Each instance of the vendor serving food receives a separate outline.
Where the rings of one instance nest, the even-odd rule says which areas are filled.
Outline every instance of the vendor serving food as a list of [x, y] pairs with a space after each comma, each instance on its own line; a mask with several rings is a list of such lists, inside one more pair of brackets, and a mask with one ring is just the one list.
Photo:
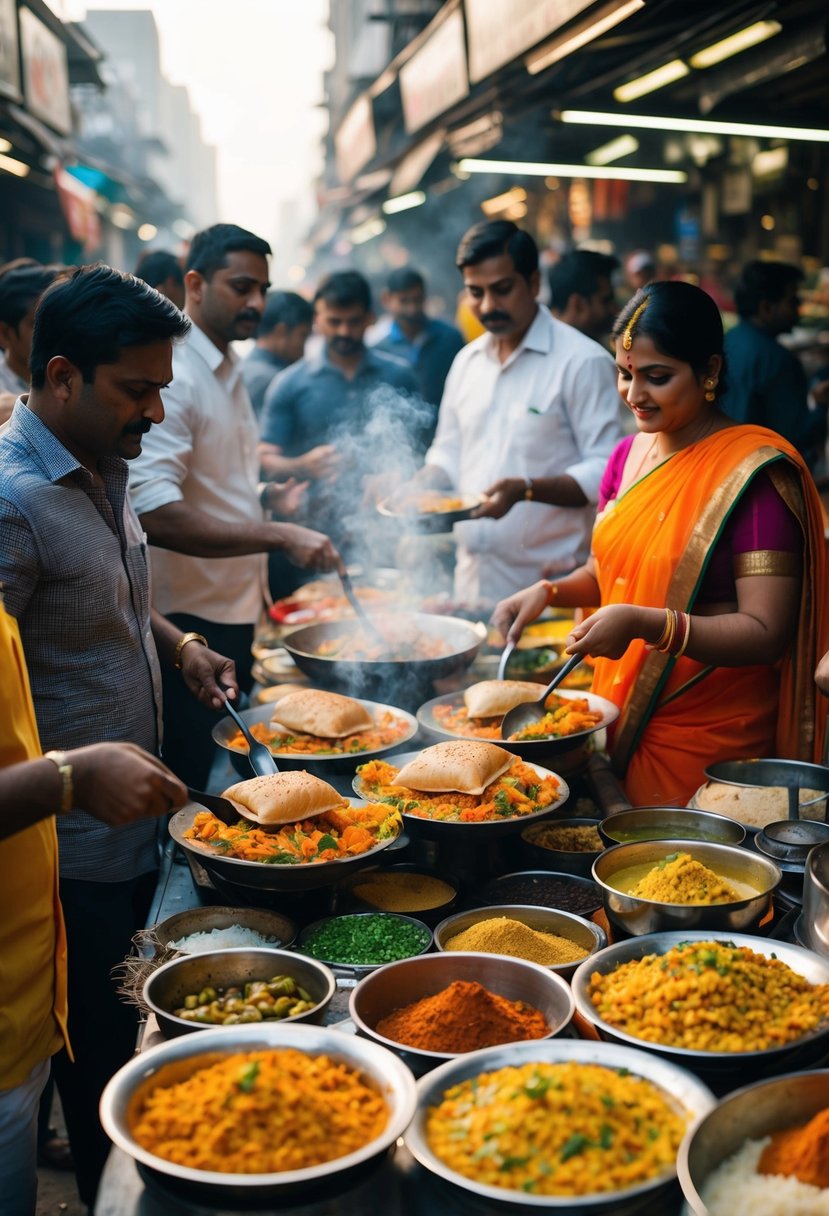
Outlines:
[[[433, 711], [435, 722], [447, 732], [482, 739], [501, 740], [501, 725], [504, 715], [520, 704], [539, 700], [539, 684], [528, 681], [489, 680], [479, 682], [469, 687], [463, 695], [464, 706], [436, 705]], [[586, 698], [567, 698], [551, 693], [546, 702], [547, 712], [543, 718], [519, 732], [509, 736], [509, 741], [539, 741], [559, 738], [595, 728], [601, 722], [602, 714], [591, 709]]]
[[[254, 737], [268, 746], [273, 753], [320, 755], [345, 755], [379, 750], [405, 738], [409, 729], [408, 722], [390, 711], [381, 711], [374, 715], [358, 701], [348, 697], [320, 690], [304, 689], [299, 691], [291, 690], [276, 702], [270, 723], [253, 723], [250, 728]], [[229, 741], [229, 747], [246, 753], [248, 747], [240, 730]]]

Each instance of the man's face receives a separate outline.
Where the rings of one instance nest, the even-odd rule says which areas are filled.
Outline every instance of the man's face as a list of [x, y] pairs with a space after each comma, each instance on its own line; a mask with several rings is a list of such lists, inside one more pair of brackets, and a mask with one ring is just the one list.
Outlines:
[[768, 319], [767, 328], [772, 334], [776, 335], [790, 332], [798, 322], [800, 301], [797, 281], [788, 284], [781, 299], [774, 302], [766, 301]]
[[359, 355], [364, 348], [364, 335], [372, 320], [372, 314], [357, 304], [340, 305], [322, 299], [317, 301], [315, 308], [315, 328], [324, 338], [328, 352], [346, 358]]
[[531, 324], [537, 310], [536, 299], [539, 287], [539, 276], [536, 270], [527, 281], [517, 270], [509, 253], [503, 253], [472, 266], [463, 267], [463, 278], [470, 310], [487, 330], [498, 337], [507, 337], [524, 332]]
[[300, 360], [304, 354], [305, 345], [311, 333], [311, 324], [301, 323], [291, 327], [285, 327], [284, 338], [281, 351], [283, 357], [289, 364]]
[[598, 341], [610, 333], [618, 308], [610, 279], [606, 277], [598, 277], [596, 281], [597, 285], [596, 291], [586, 299], [585, 323], [580, 327], [585, 334]]
[[425, 307], [425, 293], [422, 287], [414, 287], [404, 291], [396, 292], [386, 292], [384, 299], [384, 303], [388, 312], [395, 321], [402, 321], [415, 328], [421, 328], [426, 320]]
[[183, 283], [178, 281], [171, 275], [156, 286], [157, 290], [164, 295], [178, 308], [183, 311], [185, 304], [185, 291]]
[[[29, 310], [16, 327], [4, 323], [0, 324], [0, 346], [5, 350], [8, 362], [15, 369], [28, 369], [31, 347], [34, 315], [36, 308], [36, 299]], [[29, 378], [24, 374], [24, 379]]]
[[117, 455], [129, 461], [140, 455], [143, 435], [154, 425], [163, 421], [164, 413], [160, 392], [172, 381], [172, 343], [168, 339], [144, 345], [122, 348], [118, 362], [98, 365], [92, 384], [83, 382], [76, 369], [63, 417], [66, 432], [77, 447], [98, 457]]
[[227, 253], [225, 266], [215, 271], [209, 280], [194, 270], [187, 273], [187, 304], [189, 313], [199, 326], [213, 339], [217, 338], [224, 344], [253, 337], [262, 317], [266, 293], [269, 286], [267, 261], [263, 255], [242, 250]]

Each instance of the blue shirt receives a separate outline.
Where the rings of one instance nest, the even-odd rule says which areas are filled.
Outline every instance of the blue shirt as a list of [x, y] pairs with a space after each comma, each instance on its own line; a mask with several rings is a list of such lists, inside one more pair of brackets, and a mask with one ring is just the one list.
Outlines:
[[240, 364], [240, 372], [255, 412], [259, 416], [262, 410], [267, 390], [276, 375], [290, 365], [287, 362], [272, 352], [260, 346], [256, 346]]
[[[407, 338], [396, 321], [392, 325], [387, 336], [377, 343], [373, 349], [404, 359], [413, 366], [424, 400], [435, 407], [435, 422], [447, 375], [452, 362], [464, 344], [461, 334], [455, 327], [439, 320], [429, 318], [424, 328], [413, 341]], [[434, 424], [429, 435], [425, 435], [425, 447], [430, 443], [434, 432]]]

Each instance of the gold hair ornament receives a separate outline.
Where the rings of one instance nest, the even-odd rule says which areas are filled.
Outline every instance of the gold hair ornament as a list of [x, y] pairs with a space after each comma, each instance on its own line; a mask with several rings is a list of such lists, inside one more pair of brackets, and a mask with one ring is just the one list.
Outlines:
[[622, 343], [623, 347], [627, 352], [631, 349], [633, 341], [635, 327], [646, 308], [649, 302], [649, 297], [642, 301], [632, 315], [624, 332]]

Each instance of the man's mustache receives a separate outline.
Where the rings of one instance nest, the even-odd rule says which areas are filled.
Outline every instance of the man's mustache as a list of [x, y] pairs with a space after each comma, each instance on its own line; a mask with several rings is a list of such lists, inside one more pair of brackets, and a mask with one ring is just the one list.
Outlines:
[[141, 419], [133, 423], [125, 425], [124, 434], [136, 435], [140, 435], [148, 433], [154, 423], [149, 419]]
[[261, 315], [254, 310], [244, 310], [236, 315], [236, 322], [243, 322], [241, 323], [251, 322], [257, 324], [261, 321]]
[[494, 311], [481, 315], [481, 322], [485, 325], [492, 322], [499, 322], [504, 321], [508, 322], [511, 319], [509, 314], [498, 311]]

